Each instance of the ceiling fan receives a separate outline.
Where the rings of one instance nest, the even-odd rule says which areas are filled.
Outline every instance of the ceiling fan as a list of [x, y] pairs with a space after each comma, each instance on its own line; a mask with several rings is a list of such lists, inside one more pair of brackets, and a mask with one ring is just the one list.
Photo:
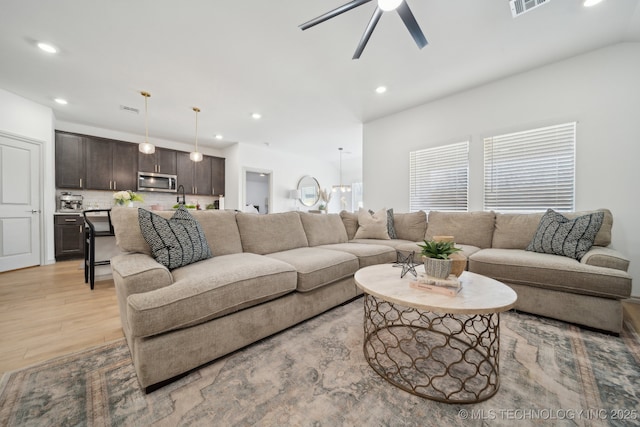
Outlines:
[[[413, 14], [405, 0], [377, 0], [377, 6], [371, 18], [359, 43], [352, 59], [358, 59], [361, 55], [383, 13], [396, 10], [420, 49], [427, 45], [428, 43]], [[371, 0], [353, 0], [335, 9], [298, 26], [303, 30], [305, 30], [343, 13], [370, 2]]]

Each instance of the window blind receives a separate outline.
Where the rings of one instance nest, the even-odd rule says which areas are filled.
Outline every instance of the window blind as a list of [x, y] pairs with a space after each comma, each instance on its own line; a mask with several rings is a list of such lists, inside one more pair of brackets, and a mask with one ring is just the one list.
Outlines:
[[563, 211], [574, 211], [575, 164], [576, 122], [490, 137], [484, 139], [484, 209], [500, 211], [537, 211], [551, 208]]
[[410, 211], [428, 210], [459, 211], [468, 211], [468, 160], [469, 142], [465, 141], [448, 145], [410, 152]]

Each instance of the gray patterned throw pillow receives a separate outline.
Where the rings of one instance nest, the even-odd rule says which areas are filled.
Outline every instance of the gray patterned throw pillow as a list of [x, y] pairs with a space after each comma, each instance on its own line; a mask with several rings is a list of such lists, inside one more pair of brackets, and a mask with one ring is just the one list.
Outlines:
[[591, 214], [580, 216], [572, 220], [565, 217], [561, 214], [549, 208], [541, 219], [537, 229], [532, 240], [526, 249], [528, 251], [560, 255], [580, 260], [592, 246], [596, 236], [602, 225], [604, 216], [604, 212], [596, 212]]
[[149, 245], [153, 256], [158, 262], [171, 270], [182, 266], [213, 257], [200, 225], [182, 205], [169, 220], [144, 209], [138, 209], [138, 219], [142, 234]]

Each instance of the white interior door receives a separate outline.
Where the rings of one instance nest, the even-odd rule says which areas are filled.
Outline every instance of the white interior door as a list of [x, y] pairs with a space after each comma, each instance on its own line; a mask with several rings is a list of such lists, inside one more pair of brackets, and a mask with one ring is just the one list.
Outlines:
[[6, 271], [40, 264], [40, 226], [41, 222], [40, 217], [40, 145], [16, 138], [0, 134], [0, 271]]

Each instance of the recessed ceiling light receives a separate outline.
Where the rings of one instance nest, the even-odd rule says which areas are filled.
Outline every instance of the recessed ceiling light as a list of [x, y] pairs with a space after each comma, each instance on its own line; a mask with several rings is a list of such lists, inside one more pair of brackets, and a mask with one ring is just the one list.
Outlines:
[[602, 0], [585, 0], [583, 4], [586, 7], [591, 7], [596, 5], [602, 2]]
[[55, 98], [54, 101], [59, 104], [63, 105], [67, 105], [68, 103], [69, 102], [65, 99], [61, 98]]
[[262, 117], [260, 113], [252, 113], [251, 116], [252, 118], [257, 120], [261, 118]]
[[224, 139], [223, 138], [223, 135], [219, 134], [216, 134], [215, 137], [215, 139], [220, 140]]
[[387, 91], [387, 87], [383, 86], [380, 86], [375, 89], [376, 93], [381, 94], [385, 93]]
[[46, 52], [51, 53], [57, 53], [58, 51], [59, 50], [55, 47], [47, 43], [41, 42], [40, 41], [37, 45], [40, 49]]

